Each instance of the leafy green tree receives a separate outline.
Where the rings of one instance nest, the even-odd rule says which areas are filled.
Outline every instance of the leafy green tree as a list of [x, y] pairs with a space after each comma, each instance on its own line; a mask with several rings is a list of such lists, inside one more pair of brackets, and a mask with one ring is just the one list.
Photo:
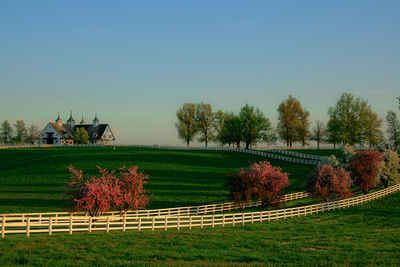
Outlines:
[[15, 143], [20, 144], [25, 143], [25, 142], [27, 135], [27, 130], [25, 124], [23, 120], [17, 120], [15, 124], [16, 134], [15, 139]]
[[387, 130], [390, 144], [396, 149], [400, 146], [400, 122], [398, 118], [397, 117], [396, 113], [392, 111], [388, 111], [387, 116], [386, 114]]
[[214, 119], [214, 129], [216, 133], [214, 140], [222, 144], [225, 144], [223, 138], [223, 131], [226, 115], [223, 111], [219, 110], [214, 114], [215, 121]]
[[176, 114], [178, 119], [178, 122], [176, 123], [176, 127], [178, 131], [178, 136], [185, 141], [187, 146], [191, 145], [190, 144], [190, 143], [198, 132], [198, 128], [196, 120], [196, 104], [186, 103], [180, 108], [179, 109]]
[[268, 118], [264, 116], [264, 114], [257, 108], [255, 108], [246, 104], [246, 105], [242, 107], [239, 114], [239, 118], [241, 122], [242, 128], [242, 132], [243, 140], [247, 149], [249, 149], [250, 145], [254, 145], [258, 142], [268, 139], [272, 129], [271, 124]]
[[32, 125], [28, 128], [27, 133], [26, 142], [32, 144], [34, 144], [39, 140], [40, 136], [40, 132], [38, 127], [34, 125]]
[[243, 133], [242, 122], [238, 115], [236, 115], [232, 113], [226, 113], [225, 116], [224, 124], [221, 133], [221, 141], [223, 144], [227, 144], [229, 145], [234, 144], [239, 148], [243, 137]]
[[336, 145], [342, 142], [340, 130], [340, 123], [337, 115], [338, 111], [333, 108], [330, 108], [328, 112], [330, 118], [327, 124], [327, 128], [326, 132], [327, 138], [327, 142], [328, 142], [334, 145], [334, 149], [336, 149]]
[[278, 129], [278, 133], [282, 140], [285, 140], [288, 147], [292, 147], [293, 144], [297, 141], [301, 141], [304, 146], [311, 135], [309, 129], [310, 124], [308, 119], [310, 114], [302, 108], [301, 104], [295, 97], [289, 96], [286, 100], [282, 101], [278, 108], [279, 118]]
[[77, 144], [88, 144], [89, 142], [88, 132], [82, 127], [78, 127], [80, 128], [76, 128], [74, 134], [73, 139], [74, 137], [74, 143]]
[[214, 131], [213, 133], [214, 127], [213, 129], [215, 117], [210, 104], [206, 104], [202, 103], [196, 106], [196, 116], [195, 118], [200, 136], [199, 141], [205, 143], [205, 147], [207, 147], [209, 142], [209, 141], [214, 139]]
[[381, 122], [375, 112], [373, 112], [371, 107], [366, 101], [359, 98], [355, 98], [351, 93], [344, 93], [339, 99], [334, 107], [330, 108], [328, 113], [330, 117], [328, 124], [329, 139], [335, 144], [340, 142], [340, 143], [352, 145], [357, 144], [362, 144], [367, 141], [372, 146], [377, 144], [380, 142], [382, 135], [380, 128], [381, 126]]
[[377, 113], [373, 112], [370, 106], [366, 106], [365, 108], [362, 108], [361, 112], [362, 128], [363, 126], [362, 133], [362, 139], [361, 141], [365, 140], [368, 144], [370, 148], [379, 145], [383, 140], [383, 134], [381, 130], [382, 122], [382, 120], [378, 117]]
[[1, 139], [4, 144], [9, 144], [11, 143], [13, 138], [14, 130], [11, 125], [6, 119], [2, 124], [0, 129], [0, 133]]

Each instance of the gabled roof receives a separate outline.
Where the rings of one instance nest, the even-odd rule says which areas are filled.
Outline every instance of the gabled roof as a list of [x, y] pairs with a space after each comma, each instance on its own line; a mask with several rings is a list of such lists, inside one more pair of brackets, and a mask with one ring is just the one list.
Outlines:
[[66, 134], [67, 132], [64, 126], [62, 125], [60, 125], [54, 122], [50, 122], [50, 123], [53, 127], [58, 133], [59, 134], [62, 136]]
[[102, 138], [104, 133], [109, 125], [107, 124], [99, 124], [96, 126], [91, 125], [93, 124], [78, 124], [80, 125], [75, 125], [73, 130], [75, 131], [78, 128], [84, 128], [88, 133], [89, 139], [94, 140], [94, 139], [98, 140]]

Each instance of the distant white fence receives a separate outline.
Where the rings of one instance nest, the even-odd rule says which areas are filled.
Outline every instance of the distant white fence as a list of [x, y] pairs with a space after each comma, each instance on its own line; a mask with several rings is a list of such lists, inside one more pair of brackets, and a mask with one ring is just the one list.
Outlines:
[[[174, 150], [194, 150], [217, 151], [224, 151], [245, 153], [262, 156], [267, 158], [274, 159], [296, 164], [313, 165], [318, 165], [323, 160], [328, 157], [315, 155], [288, 150], [282, 150], [278, 149], [262, 151], [260, 150], [254, 150], [242, 148], [224, 147], [194, 147], [170, 146], [164, 146], [152, 145], [154, 146], [136, 145], [132, 146], [128, 145], [114, 145], [117, 147], [133, 147], [153, 149]], [[76, 145], [69, 145], [65, 144], [63, 145], [24, 145], [0, 146], [0, 149], [30, 148], [38, 148], [61, 147], [94, 147], [115, 146], [113, 145], [94, 144]]]
[[210, 227], [251, 223], [268, 221], [308, 215], [359, 205], [366, 202], [384, 197], [400, 190], [400, 184], [369, 194], [336, 201], [327, 202], [316, 204], [292, 208], [255, 212], [205, 215], [168, 215], [148, 217], [139, 217], [135, 215], [110, 216], [94, 217], [69, 215], [70, 216], [61, 220], [54, 217], [49, 217], [41, 221], [35, 221], [29, 217], [23, 222], [19, 222], [9, 221], [6, 216], [2, 216], [1, 223], [1, 234], [4, 239], [6, 234], [24, 234], [28, 236], [32, 233], [47, 233], [51, 235], [56, 232], [67, 232], [71, 234], [74, 232], [113, 231], [120, 230], [124, 231], [129, 230], [151, 230], [162, 229], [166, 230], [171, 228], [179, 230], [182, 228], [203, 227]]

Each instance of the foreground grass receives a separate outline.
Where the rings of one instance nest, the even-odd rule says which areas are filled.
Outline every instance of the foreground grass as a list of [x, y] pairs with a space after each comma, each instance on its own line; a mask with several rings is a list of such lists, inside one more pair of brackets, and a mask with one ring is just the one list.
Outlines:
[[160, 231], [95, 233], [75, 233], [71, 236], [64, 234], [57, 234], [50, 237], [43, 234], [37, 234], [29, 238], [22, 236], [9, 236], [0, 243], [0, 261], [4, 267], [22, 264], [30, 266], [123, 266], [127, 265], [214, 266], [226, 266], [289, 265], [296, 266], [337, 265], [356, 266], [367, 265], [400, 266], [400, 192], [384, 199], [371, 202], [362, 206], [316, 215], [268, 223], [231, 227], [223, 227], [175, 231], [177, 230]]
[[[59, 211], [64, 211], [68, 208], [64, 196], [64, 185], [69, 179], [67, 168], [71, 164], [87, 173], [92, 175], [97, 174], [96, 165], [110, 169], [117, 169], [123, 166], [138, 165], [141, 170], [150, 175], [151, 178], [145, 188], [152, 193], [150, 208], [162, 208], [223, 202], [230, 200], [229, 193], [225, 185], [227, 181], [227, 174], [231, 173], [242, 167], [247, 167], [253, 162], [266, 159], [261, 157], [243, 153], [204, 151], [178, 151], [143, 149], [128, 147], [117, 147], [115, 151], [110, 147], [52, 148], [0, 150], [0, 213]], [[291, 184], [287, 189], [285, 193], [305, 190], [306, 178], [313, 167], [300, 165], [295, 165], [280, 161], [270, 160], [273, 165], [282, 167], [283, 171], [288, 172]]]

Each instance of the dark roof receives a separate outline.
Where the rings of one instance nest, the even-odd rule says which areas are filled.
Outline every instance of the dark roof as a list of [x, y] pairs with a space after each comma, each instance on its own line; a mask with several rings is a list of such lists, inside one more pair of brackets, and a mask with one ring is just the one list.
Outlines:
[[84, 128], [88, 133], [89, 139], [93, 140], [96, 139], [101, 139], [105, 131], [109, 125], [107, 124], [99, 124], [96, 126], [91, 125], [93, 124], [79, 124], [74, 126], [73, 131], [74, 131], [78, 128]]

